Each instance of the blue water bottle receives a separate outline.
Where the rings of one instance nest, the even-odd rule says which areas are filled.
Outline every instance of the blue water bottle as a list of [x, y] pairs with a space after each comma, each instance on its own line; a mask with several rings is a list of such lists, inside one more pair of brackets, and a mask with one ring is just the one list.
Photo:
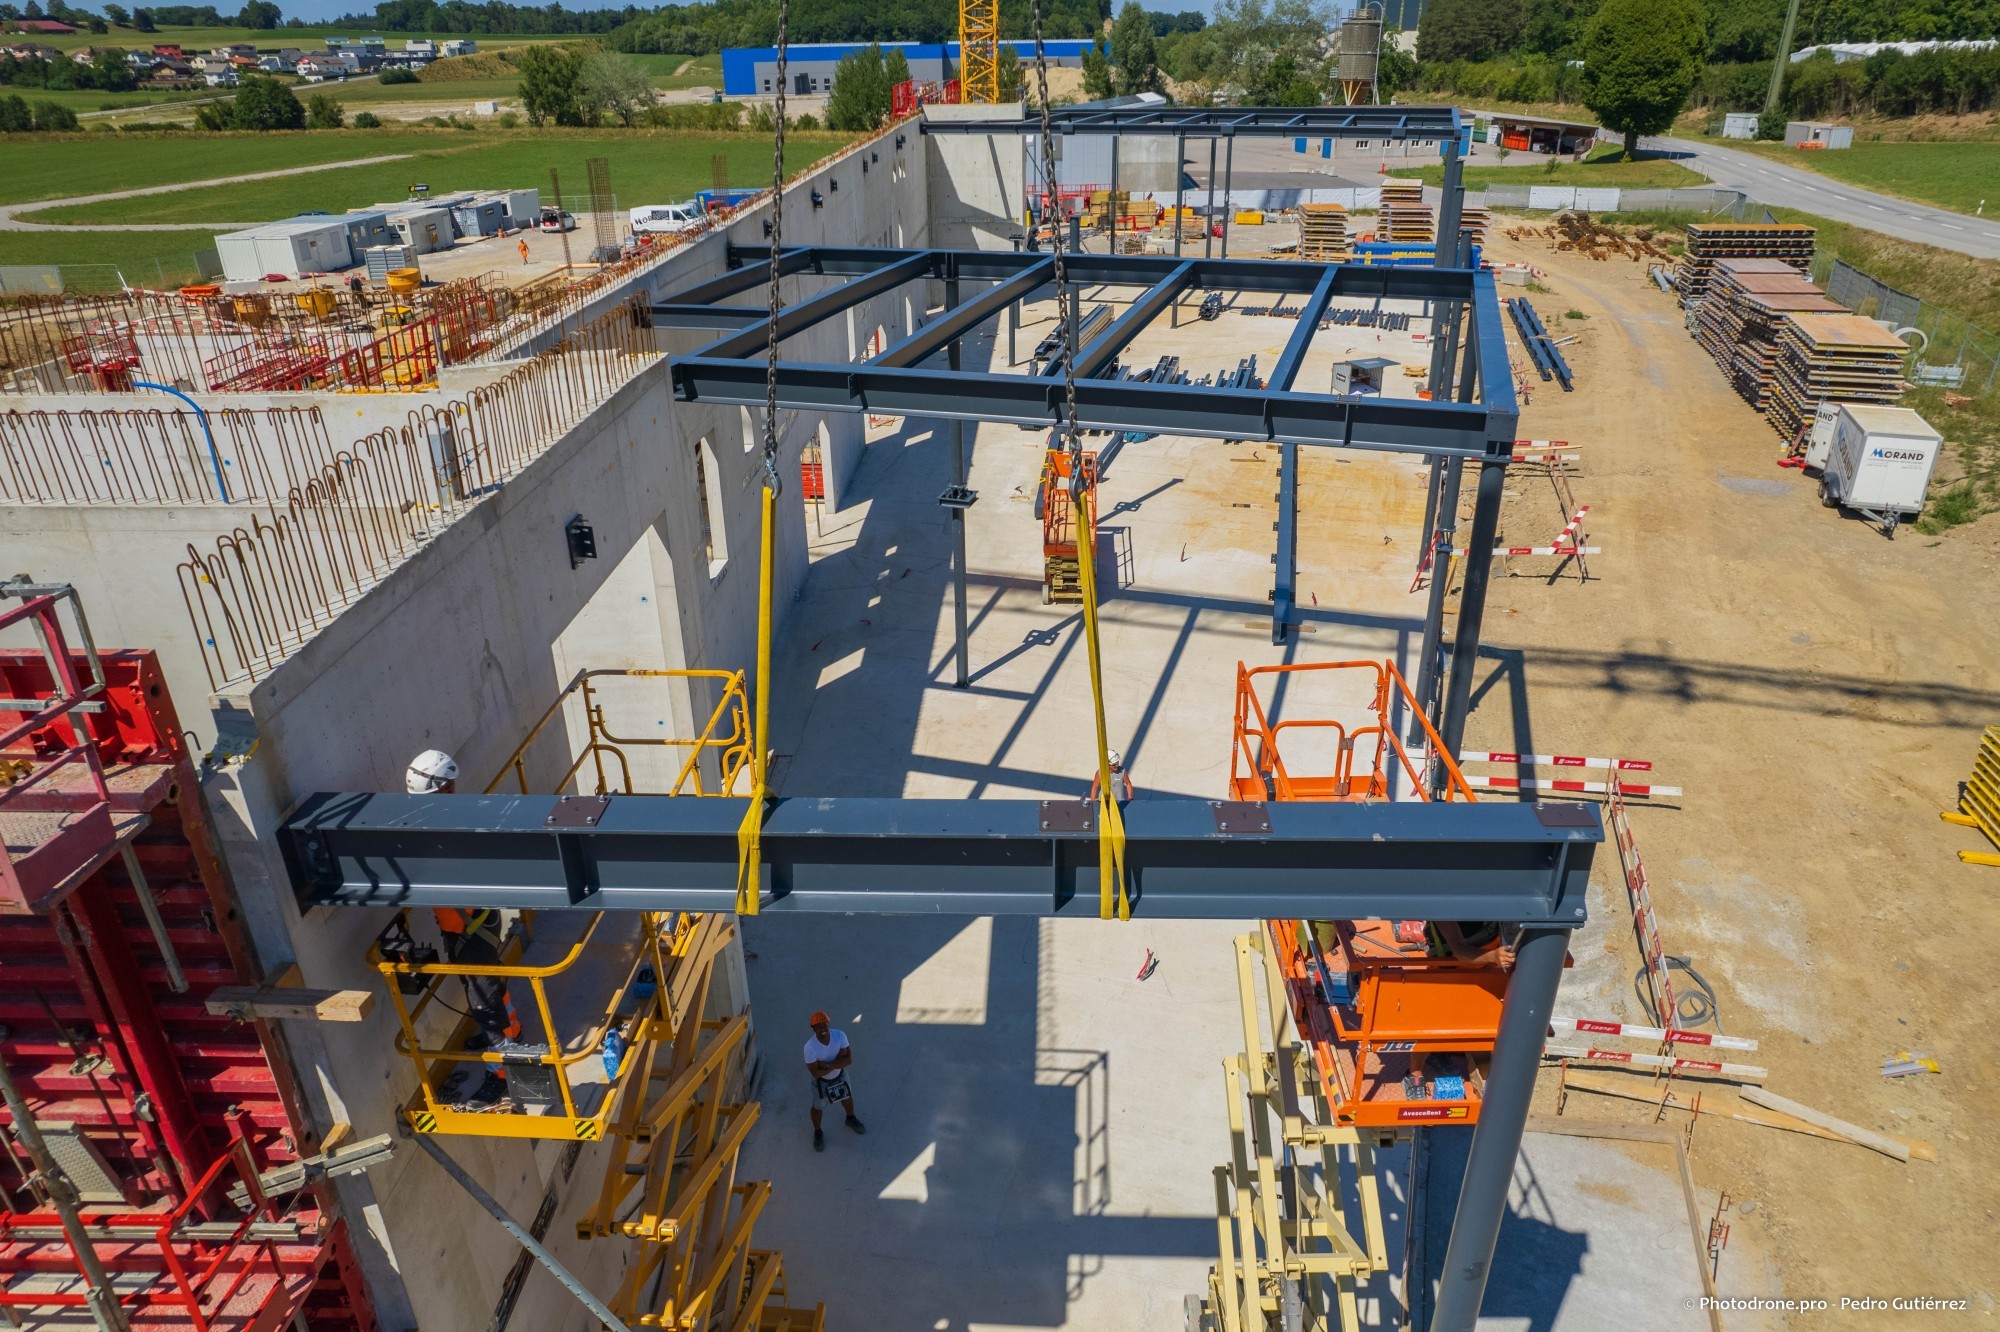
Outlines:
[[625, 1048], [625, 1041], [620, 1029], [614, 1026], [606, 1034], [602, 1048], [602, 1059], [607, 1078], [613, 1081], [617, 1079], [620, 1065]]

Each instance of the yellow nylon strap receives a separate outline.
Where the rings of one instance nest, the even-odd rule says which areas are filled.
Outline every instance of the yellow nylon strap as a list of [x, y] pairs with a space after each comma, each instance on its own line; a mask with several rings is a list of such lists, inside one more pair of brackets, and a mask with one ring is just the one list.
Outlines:
[[736, 909], [742, 915], [758, 915], [760, 910], [761, 826], [766, 812], [770, 699], [772, 688], [772, 619], [773, 611], [775, 490], [767, 480], [762, 498], [755, 710], [751, 738], [752, 787], [749, 806], [738, 831], [739, 857]]
[[1095, 574], [1095, 487], [1079, 488], [1074, 500], [1079, 571], [1083, 600], [1086, 641], [1094, 714], [1099, 782], [1098, 815], [1101, 919], [1130, 920], [1131, 909], [1125, 874], [1125, 833], [1109, 758], [1108, 733], [1104, 707]]

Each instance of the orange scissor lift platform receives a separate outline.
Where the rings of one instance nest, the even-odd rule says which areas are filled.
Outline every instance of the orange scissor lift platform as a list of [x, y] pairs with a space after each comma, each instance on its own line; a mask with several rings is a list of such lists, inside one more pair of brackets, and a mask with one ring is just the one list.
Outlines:
[[[1072, 499], [1070, 482], [1075, 466], [1068, 450], [1051, 447], [1045, 455], [1036, 500], [1037, 514], [1043, 524], [1044, 603], [1081, 603], [1083, 596], [1078, 552], [1094, 548], [1094, 523], [1087, 512], [1082, 520], [1092, 528], [1088, 533], [1080, 533], [1076, 507]], [[1093, 493], [1098, 482], [1096, 452], [1082, 452], [1082, 489]]]
[[[1309, 1050], [1328, 1099], [1341, 1125], [1390, 1128], [1429, 1123], [1472, 1124], [1478, 1119], [1488, 1057], [1494, 1045], [1508, 980], [1496, 936], [1484, 947], [1460, 948], [1471, 957], [1451, 956], [1438, 929], [1424, 922], [1272, 920], [1264, 925], [1301, 1041]], [[1238, 663], [1230, 791], [1233, 800], [1387, 801], [1398, 799], [1474, 801], [1470, 788], [1400, 673], [1389, 662], [1351, 661], [1251, 668]], [[1356, 724], [1323, 715], [1277, 721], [1258, 692], [1261, 684], [1298, 690], [1317, 709], [1322, 694], [1365, 695], [1349, 712], [1366, 718]], [[1397, 734], [1399, 708], [1420, 725], [1443, 780], [1434, 797], [1421, 759], [1412, 755]]]

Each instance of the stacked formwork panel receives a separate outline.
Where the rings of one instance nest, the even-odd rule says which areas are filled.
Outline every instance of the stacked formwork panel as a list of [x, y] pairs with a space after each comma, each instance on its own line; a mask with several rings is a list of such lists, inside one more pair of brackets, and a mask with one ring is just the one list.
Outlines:
[[1806, 313], [1793, 317], [1778, 340], [1778, 365], [1769, 406], [1769, 419], [1779, 435], [1789, 441], [1797, 439], [1821, 402], [1833, 401], [1863, 404], [1894, 405], [1907, 387], [1901, 371], [1910, 348], [1874, 320], [1851, 314]]
[[1687, 249], [1676, 275], [1676, 291], [1683, 306], [1705, 298], [1720, 260], [1776, 260], [1803, 274], [1811, 271], [1816, 232], [1813, 227], [1797, 224], [1703, 223], [1689, 225]]
[[1486, 206], [1468, 204], [1463, 207], [1461, 215], [1461, 234], [1468, 236], [1472, 245], [1483, 249], [1487, 243], [1487, 235], [1491, 225], [1491, 212]]
[[1378, 239], [1391, 243], [1434, 244], [1436, 240], [1436, 219], [1431, 209], [1423, 203], [1421, 182], [1412, 181], [1391, 181], [1381, 188], [1380, 216], [1378, 223]]
[[1695, 336], [1722, 370], [1740, 396], [1760, 411], [1765, 410], [1770, 387], [1776, 375], [1778, 339], [1791, 313], [1839, 313], [1842, 309], [1791, 267], [1777, 260], [1725, 260], [1717, 262], [1704, 299], [1694, 308]]
[[1342, 205], [1326, 203], [1307, 203], [1300, 206], [1301, 234], [1299, 255], [1302, 260], [1316, 262], [1347, 262], [1351, 255], [1351, 245], [1348, 233], [1346, 209]]

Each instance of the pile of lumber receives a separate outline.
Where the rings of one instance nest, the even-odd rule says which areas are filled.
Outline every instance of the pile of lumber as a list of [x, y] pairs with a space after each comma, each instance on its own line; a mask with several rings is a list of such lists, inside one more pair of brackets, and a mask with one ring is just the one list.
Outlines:
[[1596, 222], [1585, 212], [1565, 211], [1556, 215], [1549, 226], [1541, 228], [1525, 225], [1508, 228], [1504, 234], [1514, 240], [1542, 239], [1548, 241], [1553, 250], [1580, 253], [1600, 262], [1613, 255], [1623, 255], [1636, 262], [1645, 259], [1667, 260], [1672, 256], [1653, 242], [1653, 229], [1643, 226], [1628, 234]]
[[1339, 204], [1325, 203], [1308, 203], [1300, 205], [1301, 233], [1299, 256], [1302, 260], [1317, 262], [1346, 262], [1351, 256], [1345, 208]]
[[1803, 313], [1790, 317], [1777, 342], [1777, 366], [1768, 404], [1769, 420], [1782, 438], [1792, 441], [1814, 417], [1817, 405], [1825, 401], [1894, 405], [1906, 389], [1901, 370], [1909, 347], [1874, 320], [1851, 314]]
[[1846, 313], [1790, 265], [1777, 259], [1720, 260], [1713, 267], [1706, 298], [1695, 307], [1695, 337], [1715, 360], [1738, 394], [1759, 411], [1765, 410], [1778, 363], [1777, 342], [1791, 316], [1804, 313]]
[[1381, 187], [1380, 218], [1378, 222], [1378, 239], [1389, 243], [1434, 244], [1436, 240], [1436, 221], [1432, 210], [1422, 202], [1422, 184], [1416, 181], [1391, 181]]
[[1111, 229], [1115, 218], [1117, 231], [1148, 230], [1156, 224], [1162, 205], [1147, 199], [1133, 200], [1128, 191], [1097, 190], [1090, 193], [1081, 216], [1083, 225], [1105, 230]]
[[1814, 227], [1797, 224], [1761, 223], [1698, 223], [1689, 225], [1687, 250], [1677, 273], [1675, 287], [1682, 306], [1706, 297], [1717, 263], [1724, 260], [1753, 259], [1780, 261], [1802, 273], [1810, 273], [1816, 234]]

